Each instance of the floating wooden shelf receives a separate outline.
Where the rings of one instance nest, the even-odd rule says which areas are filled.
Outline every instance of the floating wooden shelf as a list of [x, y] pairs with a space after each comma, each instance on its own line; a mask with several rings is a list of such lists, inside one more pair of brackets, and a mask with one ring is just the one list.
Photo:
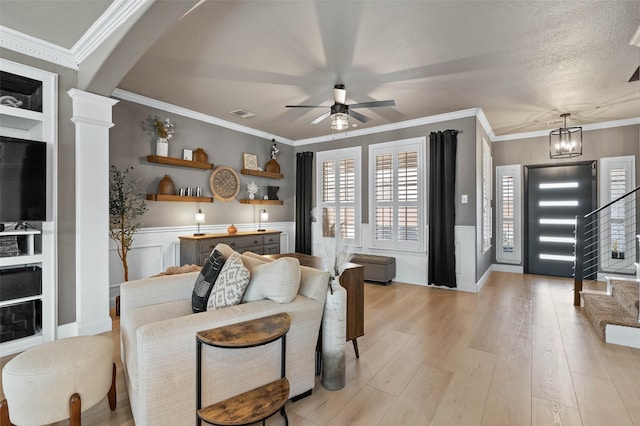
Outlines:
[[147, 194], [145, 199], [152, 201], [163, 201], [186, 202], [213, 202], [213, 197], [205, 197], [185, 196], [175, 195], [153, 194]]
[[214, 168], [214, 165], [210, 163], [201, 162], [185, 160], [178, 158], [168, 157], [153, 155], [147, 155], [147, 161], [149, 162], [170, 165], [192, 168], [202, 169], [206, 170], [210, 170]]
[[240, 203], [245, 204], [258, 204], [279, 205], [283, 205], [283, 200], [270, 200], [252, 199], [254, 200], [246, 199], [239, 199]]
[[263, 171], [247, 169], [241, 169], [241, 174], [248, 175], [270, 178], [275, 179], [279, 179], [283, 178], [283, 174], [279, 173], [275, 173]]

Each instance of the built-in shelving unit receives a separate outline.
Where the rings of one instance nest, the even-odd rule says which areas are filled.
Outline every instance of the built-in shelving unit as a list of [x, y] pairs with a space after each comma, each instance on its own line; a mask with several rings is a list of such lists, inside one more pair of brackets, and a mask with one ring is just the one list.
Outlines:
[[277, 179], [281, 179], [283, 178], [283, 174], [279, 173], [275, 173], [257, 170], [245, 169], [241, 169], [241, 174], [268, 178]]
[[[57, 206], [56, 194], [57, 190], [57, 75], [52, 73], [0, 58], [0, 84], [3, 90], [3, 95], [8, 95], [20, 100], [23, 104], [17, 107], [4, 105], [0, 105], [0, 135], [8, 137], [47, 142], [47, 220], [42, 222], [29, 222], [30, 229], [4, 230], [0, 235], [6, 238], [14, 237], [18, 243], [19, 255], [0, 257], [0, 269], [5, 273], [13, 273], [19, 269], [38, 268], [38, 288], [27, 295], [19, 293], [13, 297], [15, 287], [0, 289], [6, 300], [0, 300], [3, 336], [0, 345], [0, 352], [3, 356], [23, 351], [29, 348], [55, 339], [57, 324], [56, 306], [57, 294], [56, 228]], [[23, 324], [18, 325], [11, 330], [13, 326], [9, 318], [33, 313], [35, 327], [30, 327], [30, 335], [21, 332]], [[4, 280], [0, 285], [9, 285]], [[21, 277], [17, 279], [22, 286]]]
[[283, 205], [283, 200], [272, 200], [256, 199], [250, 200], [252, 199], [241, 199], [238, 201], [242, 204], [255, 204], [276, 205]]
[[176, 195], [154, 194], [147, 194], [145, 199], [152, 201], [161, 201], [184, 202], [213, 202], [213, 197], [206, 197], [184, 196]]
[[214, 168], [214, 164], [204, 162], [200, 162], [180, 159], [180, 158], [165, 157], [165, 156], [150, 155], [146, 157], [148, 162], [169, 165], [184, 167], [201, 169], [206, 170], [211, 170]]

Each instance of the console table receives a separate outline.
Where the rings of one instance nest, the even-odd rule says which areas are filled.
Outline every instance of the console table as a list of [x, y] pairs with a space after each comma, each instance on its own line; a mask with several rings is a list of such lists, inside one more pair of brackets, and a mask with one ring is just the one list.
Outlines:
[[202, 267], [217, 244], [222, 243], [229, 245], [235, 251], [241, 253], [246, 251], [250, 251], [260, 254], [275, 254], [280, 252], [280, 237], [281, 231], [268, 231], [262, 231], [238, 232], [234, 234], [223, 233], [219, 234], [208, 234], [196, 236], [195, 235], [179, 236], [180, 242], [180, 265], [191, 264], [196, 264]]
[[[288, 420], [285, 409], [285, 405], [288, 399], [290, 388], [289, 382], [286, 376], [286, 335], [290, 328], [291, 319], [288, 313], [280, 313], [265, 317], [198, 332], [196, 336], [197, 347], [196, 362], [197, 369], [196, 373], [197, 383], [196, 393], [198, 424], [202, 420], [213, 425], [247, 425], [264, 420], [279, 411], [288, 426]], [[201, 384], [202, 366], [202, 345], [231, 349], [249, 348], [264, 345], [272, 342], [281, 339], [281, 378], [277, 380], [239, 395], [206, 407], [202, 408], [202, 388]]]
[[[357, 338], [364, 335], [364, 266], [352, 263], [348, 263], [340, 278], [340, 284], [347, 290], [346, 341], [352, 341], [356, 357], [359, 358], [359, 352], [357, 344]], [[300, 253], [286, 253], [265, 256], [274, 259], [285, 257], [294, 257], [298, 259], [301, 265], [318, 269], [322, 269], [322, 258]]]

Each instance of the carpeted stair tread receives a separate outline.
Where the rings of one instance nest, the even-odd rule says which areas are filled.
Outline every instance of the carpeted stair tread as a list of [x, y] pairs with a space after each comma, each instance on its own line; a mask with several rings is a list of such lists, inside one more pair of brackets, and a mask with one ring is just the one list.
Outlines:
[[584, 307], [585, 313], [596, 329], [600, 337], [604, 340], [604, 333], [606, 324], [611, 324], [637, 328], [640, 328], [640, 324], [634, 316], [614, 298], [610, 296], [593, 294], [583, 293]]
[[625, 281], [620, 281], [614, 280], [612, 283], [612, 294], [615, 299], [629, 311], [632, 316], [638, 317], [639, 304], [640, 288], [638, 283]]

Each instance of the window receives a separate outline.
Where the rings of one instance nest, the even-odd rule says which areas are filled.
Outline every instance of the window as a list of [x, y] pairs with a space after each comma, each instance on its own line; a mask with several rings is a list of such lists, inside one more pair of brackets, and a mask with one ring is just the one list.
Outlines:
[[424, 249], [424, 199], [424, 180], [423, 176], [424, 148], [427, 139], [423, 137], [371, 145], [369, 149], [370, 175], [369, 184], [372, 191], [370, 198], [370, 225], [372, 246], [376, 248], [389, 248], [403, 250], [420, 251]]
[[482, 167], [483, 178], [482, 197], [483, 231], [483, 254], [492, 248], [492, 238], [493, 234], [492, 223], [492, 208], [491, 204], [492, 196], [492, 164], [491, 149], [484, 136], [482, 139], [483, 154], [482, 159], [483, 162]]
[[[600, 232], [599, 254], [602, 264], [602, 269], [633, 271], [633, 259], [635, 259], [635, 195], [632, 195], [610, 206], [609, 212], [605, 211], [599, 216]], [[601, 168], [600, 177], [600, 206], [604, 206], [629, 192], [635, 188], [635, 156], [626, 156], [618, 157], [601, 158], [600, 163]]]
[[496, 209], [497, 213], [496, 218], [496, 261], [500, 263], [506, 263], [521, 264], [521, 165], [496, 166]]
[[336, 150], [317, 152], [317, 203], [321, 216], [316, 220], [321, 220], [323, 237], [334, 237], [338, 235], [340, 239], [352, 240], [348, 243], [357, 247], [360, 242], [360, 203], [361, 147]]

